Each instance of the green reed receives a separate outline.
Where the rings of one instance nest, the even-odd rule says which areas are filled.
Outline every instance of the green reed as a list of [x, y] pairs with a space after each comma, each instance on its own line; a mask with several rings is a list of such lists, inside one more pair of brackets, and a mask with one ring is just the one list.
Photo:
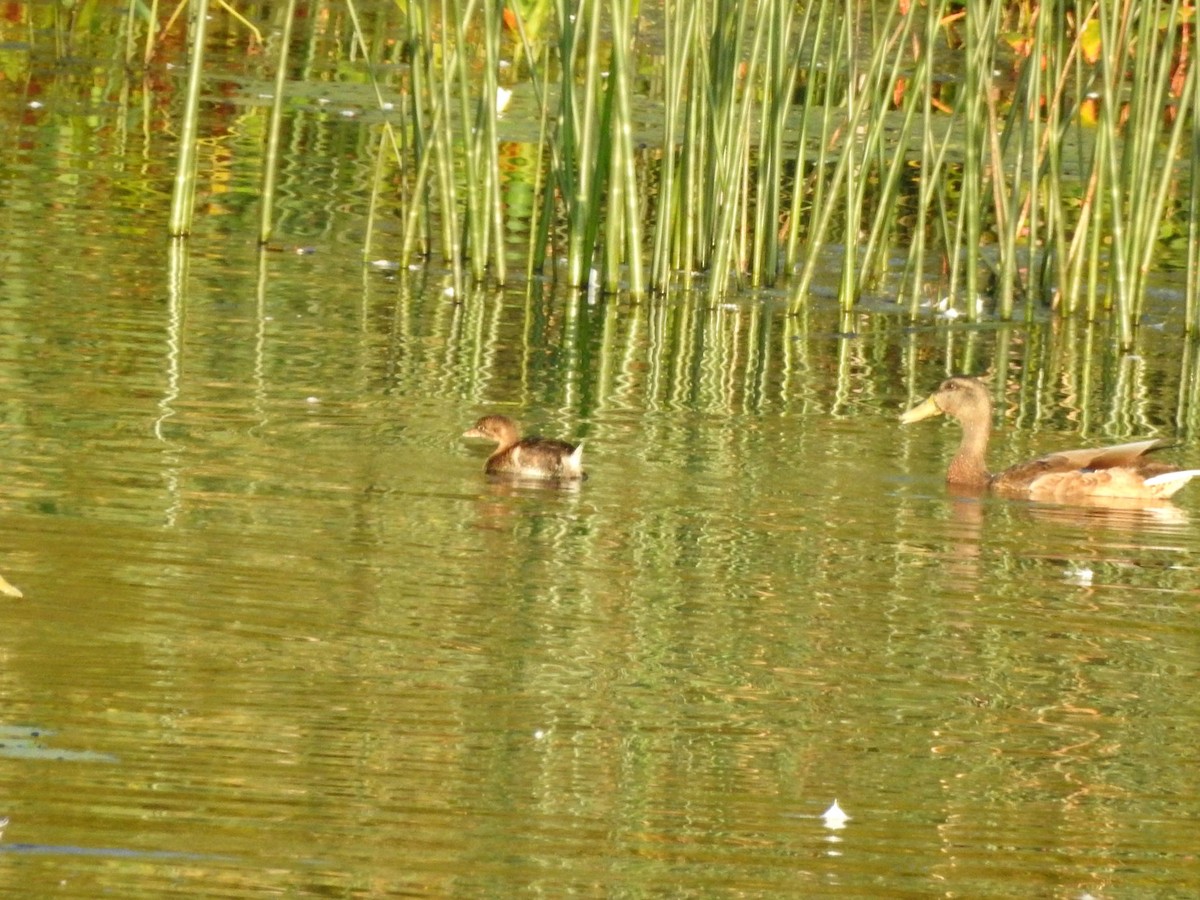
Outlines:
[[[616, 268], [621, 261], [621, 255], [618, 251], [624, 241], [624, 258], [628, 268], [628, 291], [638, 297], [646, 290], [642, 259], [642, 211], [640, 183], [634, 157], [632, 84], [634, 68], [630, 47], [631, 40], [621, 36], [632, 35], [631, 24], [634, 7], [630, 0], [611, 0], [611, 22], [614, 35], [618, 36], [613, 42], [613, 65], [610, 80], [615, 101], [613, 160], [612, 176], [613, 193], [610, 202], [610, 221], [615, 225], [609, 230], [606, 243], [610, 250], [605, 288], [614, 293], [619, 286]], [[614, 215], [619, 210], [624, 217]]]
[[581, 54], [584, 60], [582, 79], [565, 77], [560, 84], [561, 98], [557, 121], [557, 137], [560, 143], [559, 167], [554, 173], [565, 209], [567, 229], [566, 263], [568, 284], [573, 287], [583, 286], [589, 277], [595, 241], [599, 231], [599, 199], [600, 173], [597, 169], [600, 156], [600, 79], [599, 29], [601, 5], [594, 0], [588, 8], [582, 4], [572, 10], [564, 0], [556, 2], [561, 31], [558, 62], [564, 73], [574, 72]]
[[286, 89], [289, 49], [297, 0], [288, 0], [279, 41], [279, 50], [266, 149], [263, 164], [263, 174], [261, 191], [259, 243], [266, 244], [272, 233], [274, 203], [279, 163], [279, 151]]
[[[466, 280], [505, 282], [512, 252], [498, 95], [506, 56], [519, 63], [514, 78], [536, 96], [534, 200], [523, 269], [530, 278], [551, 271], [572, 286], [644, 294], [703, 284], [710, 306], [743, 284], [765, 288], [785, 278], [793, 314], [807, 307], [819, 279], [848, 313], [881, 284], [891, 258], [904, 260], [898, 304], [915, 317], [926, 299], [970, 317], [1031, 318], [1043, 309], [1112, 321], [1118, 345], [1132, 346], [1167, 212], [1187, 209], [1188, 327], [1200, 330], [1196, 283], [1200, 267], [1200, 126], [1196, 125], [1197, 77], [1187, 3], [1099, 4], [1064, 11], [988, 0], [955, 6], [944, 0], [907, 4], [714, 0], [666, 0], [654, 58], [637, 30], [637, 6], [628, 0], [543, 0], [513, 10], [507, 31], [501, 4], [476, 0], [411, 0], [395, 7], [407, 65], [396, 87], [403, 102], [382, 128], [372, 190], [372, 224], [385, 185], [395, 183], [403, 226], [399, 262], [441, 258], [461, 294]], [[264, 180], [263, 236], [267, 235], [278, 135], [272, 123]], [[183, 173], [194, 166], [195, 124], [184, 118], [177, 192], [185, 196]], [[352, 1], [353, 50], [371, 64], [383, 42], [364, 40]], [[658, 79], [648, 98], [638, 96], [648, 71]], [[647, 121], [647, 108], [661, 109], [657, 123]], [[191, 217], [181, 198], [177, 215]]]
[[[820, 118], [821, 136], [817, 141], [819, 155], [811, 171], [818, 173], [824, 171], [825, 157], [830, 120], [829, 111], [833, 108], [831, 85], [833, 69], [827, 69], [823, 78], [815, 62], [816, 48], [824, 46], [829, 30], [829, 21], [836, 8], [831, 4], [809, 4], [800, 25], [795, 43], [799, 50], [795, 63], [796, 71], [794, 82], [802, 87], [802, 97], [797, 111], [799, 122], [794, 160], [792, 197], [788, 215], [788, 235], [784, 257], [785, 267], [794, 268], [800, 258], [801, 237], [806, 233], [802, 226], [807, 199], [805, 188], [809, 181], [808, 148], [811, 141], [810, 120]], [[813, 197], [812, 207], [820, 208], [819, 197]], [[818, 190], [822, 182], [821, 178], [814, 178]], [[819, 97], [824, 102], [818, 105]]]
[[[457, 94], [457, 111], [461, 149], [460, 160], [468, 167], [463, 181], [466, 187], [464, 233], [461, 241], [471, 266], [472, 279], [477, 283], [484, 281], [489, 259], [492, 219], [489, 208], [496, 200], [498, 178], [495, 162], [496, 141], [495, 136], [496, 59], [495, 34], [499, 12], [495, 4], [485, 4], [483, 16], [484, 45], [489, 64], [485, 66], [484, 86], [476, 98], [472, 98], [472, 81], [467, 68], [467, 23], [472, 17], [475, 0], [468, 0], [465, 9], [457, 0], [442, 0], [442, 21], [456, 23], [452, 76], [444, 81], [445, 89]], [[502, 263], [495, 273], [498, 281], [503, 282], [505, 269]]]
[[[1188, 216], [1186, 279], [1185, 280], [1186, 326], [1190, 334], [1200, 333], [1200, 304], [1197, 299], [1200, 288], [1200, 116], [1192, 114], [1190, 158], [1188, 166], [1190, 189], [1187, 202]], [[1200, 66], [1192, 65], [1188, 75], [1193, 99], [1200, 96]]]
[[[858, 301], [863, 284], [876, 280], [884, 270], [883, 253], [886, 241], [885, 231], [893, 227], [899, 202], [899, 182], [906, 159], [906, 154], [891, 152], [891, 144], [909, 145], [913, 140], [920, 92], [906, 90], [899, 107], [895, 133], [886, 141], [881, 129], [873, 129], [863, 159], [872, 161], [878, 173], [879, 181], [874, 212], [868, 215], [866, 204], [866, 181], [860, 181], [853, 196], [860, 223], [859, 232], [868, 235], [858, 258], [858, 273], [853, 282], [845, 279], [842, 306], [848, 308]], [[888, 117], [887, 99], [895, 96], [904, 79], [901, 70], [902, 57], [897, 48], [908, 44], [913, 37], [914, 17], [906, 16], [898, 19], [890, 15], [882, 24], [883, 29], [890, 29], [887, 40], [872, 61], [871, 82], [875, 86], [869, 93], [874, 105], [868, 115], [872, 120]], [[928, 57], [921, 57], [912, 75], [913, 82], [919, 82], [929, 62]]]
[[754, 211], [751, 262], [751, 283], [755, 286], [775, 283], [781, 268], [781, 244], [777, 236], [783, 202], [785, 169], [787, 158], [786, 146], [787, 116], [791, 105], [798, 67], [798, 58], [788, 50], [793, 33], [794, 4], [766, 4], [764, 16], [766, 23], [766, 59], [763, 71], [762, 113], [758, 133], [758, 163], [755, 182], [756, 207]]
[[[553, 216], [552, 192], [546, 190], [547, 175], [545, 166], [537, 166], [532, 194], [536, 198], [543, 198], [542, 202], [534, 202], [526, 262], [526, 278], [531, 281], [545, 268], [550, 227]], [[539, 131], [536, 158], [540, 160], [549, 158], [554, 159], [555, 148], [550, 139], [550, 126], [549, 105], [542, 100], [546, 95], [549, 85], [548, 72], [540, 84], [535, 84], [540, 112], [538, 121]], [[522, 33], [524, 44], [528, 52], [529, 44]]]
[[[853, 307], [875, 266], [888, 216], [877, 211], [894, 207], [900, 159], [884, 145], [885, 127], [893, 122], [888, 107], [899, 80], [897, 49], [908, 39], [912, 17], [903, 17], [899, 22], [891, 11], [881, 20], [871, 22], [880, 37], [872, 42], [869, 57], [860, 49], [859, 18], [844, 15], [838, 23], [834, 59], [849, 59], [843, 84], [845, 116], [831, 126], [828, 110], [834, 105], [826, 98], [822, 147], [834, 151], [831, 177], [814, 192], [815, 224], [809, 227], [807, 253], [799, 283], [793, 297], [793, 309], [804, 301], [819, 260], [817, 252], [826, 239], [827, 231], [834, 218], [841, 218], [843, 256], [840, 268], [839, 301], [844, 312]], [[908, 115], [900, 129], [900, 141], [911, 133], [912, 115]], [[820, 156], [815, 175], [819, 178], [824, 168]], [[869, 235], [864, 247], [859, 247], [863, 234]]]
[[[1144, 10], [1140, 15], [1129, 5], [1116, 11], [1099, 4], [1098, 21], [1105, 52], [1101, 61], [1101, 106], [1096, 163], [1103, 199], [1105, 191], [1111, 244], [1107, 288], [1115, 311], [1120, 346], [1131, 347], [1135, 326], [1142, 310], [1146, 276], [1155, 246], [1165, 198], [1184, 122], [1192, 117], [1192, 78], [1177, 105], [1175, 122], [1165, 146], [1160, 140], [1160, 122], [1165, 112], [1180, 7], [1176, 1], [1165, 8], [1165, 27], [1159, 27], [1163, 19]], [[1132, 76], [1125, 79], [1126, 60], [1132, 60]]]
[[[968, 7], [965, 21], [966, 41], [966, 76], [964, 106], [965, 139], [962, 193], [957, 217], [961, 227], [957, 231], [956, 250], [961, 250], [965, 281], [965, 299], [969, 319], [977, 319], [978, 309], [980, 265], [979, 254], [983, 223], [984, 183], [986, 172], [983, 158], [987, 150], [986, 94], [991, 90], [991, 52], [994, 47], [998, 4], [991, 4]], [[960, 252], [952, 252], [951, 297], [957, 293], [956, 276], [959, 270]]]
[[[926, 102], [920, 104], [921, 118], [921, 134], [919, 160], [918, 200], [913, 235], [905, 261], [904, 280], [910, 283], [908, 306], [910, 316], [916, 316], [923, 292], [926, 261], [926, 236], [930, 228], [933, 191], [938, 182], [936, 175], [941, 172], [945, 153], [937, 153], [932, 127], [933, 105], [927, 100], [933, 96], [932, 83], [934, 55], [938, 40], [938, 23], [944, 14], [945, 1], [935, 7], [931, 4], [920, 39], [925, 49], [919, 54], [923, 64], [913, 82], [913, 95], [925, 98]], [[915, 109], [919, 106], [910, 100], [910, 107]], [[943, 150], [947, 144], [942, 141]]]
[[[429, 108], [433, 103], [435, 78], [433, 65], [432, 26], [427, 0], [420, 0], [409, 5], [406, 38], [410, 62], [410, 79], [409, 106], [411, 110], [412, 132], [410, 155], [398, 154], [396, 160], [402, 176], [401, 199], [407, 209], [400, 253], [401, 268], [405, 268], [413, 255], [427, 257], [431, 254], [430, 219], [431, 199], [427, 190], [436, 138], [440, 134], [441, 106], [437, 115], [430, 115]], [[449, 247], [453, 241], [453, 218], [445, 218], [442, 223], [442, 244]], [[462, 282], [460, 270], [455, 266], [456, 281]], [[439, 180], [442, 197], [447, 193]]]
[[[711, 142], [707, 133], [701, 130], [700, 107], [708, 95], [703, 38], [709, 32], [711, 11], [701, 3], [686, 7], [678, 3], [670, 7], [671, 14], [663, 19], [666, 38], [664, 63], [664, 117], [662, 161], [659, 167], [661, 187], [654, 213], [656, 221], [652, 289], [660, 291], [667, 289], [675, 272], [685, 289], [693, 288], [695, 274], [704, 268], [699, 235], [707, 231], [710, 195], [696, 190], [704, 176], [704, 162], [710, 151]], [[716, 59], [718, 45], [714, 40], [711, 59]]]
[[168, 233], [173, 237], [185, 236], [191, 231], [196, 189], [196, 174], [198, 150], [199, 104], [204, 71], [204, 52], [208, 13], [208, 0], [197, 0], [192, 6], [189, 44], [192, 50], [179, 142], [179, 148], [168, 229]]
[[[1073, 312], [1079, 292], [1078, 267], [1074, 269], [1074, 280], [1069, 265], [1066, 184], [1063, 171], [1064, 137], [1072, 112], [1078, 110], [1078, 104], [1067, 110], [1066, 89], [1073, 80], [1077, 87], [1082, 83], [1079, 53], [1076, 43], [1069, 42], [1061, 19], [1038, 17], [1033, 57], [1051, 59], [1048, 69], [1057, 72], [1057, 79], [1043, 78], [1040, 67], [1033, 74], [1035, 97], [1043, 84], [1049, 95], [1044, 126], [1034, 141], [1037, 153], [1031, 181], [1031, 196], [1038, 196], [1040, 184], [1046, 197], [1043, 221], [1045, 231], [1043, 256], [1036, 266], [1036, 281], [1029, 286], [1027, 309], [1031, 310], [1035, 298], [1060, 308], [1065, 306]], [[1036, 223], [1029, 228], [1032, 234], [1038, 233]], [[1044, 178], [1038, 181], [1036, 175], [1044, 172]]]
[[[699, 118], [703, 123], [705, 111], [710, 113], [711, 139], [705, 145], [710, 150], [703, 162], [702, 170], [708, 170], [704, 183], [712, 190], [707, 222], [702, 219], [705, 244], [711, 254], [709, 261], [709, 302], [724, 293], [734, 263], [737, 220], [742, 207], [738, 191], [747, 151], [750, 93], [737, 90], [744, 85], [741, 67], [747, 35], [748, 4], [719, 0], [714, 13], [715, 30], [711, 65], [709, 71], [712, 87], [706, 98], [711, 107], [707, 110], [701, 109]], [[756, 71], [760, 46], [757, 41], [751, 46], [744, 78], [749, 81]], [[761, 31], [756, 30], [755, 37], [761, 37]]]
[[1178, 0], [1168, 6], [1164, 25], [1147, 17], [1140, 30], [1147, 32], [1138, 48], [1143, 51], [1137, 57], [1152, 56], [1146, 63], [1149, 99], [1144, 102], [1143, 120], [1131, 135], [1137, 148], [1134, 166], [1143, 165], [1130, 180], [1132, 222], [1138, 239], [1131, 251], [1130, 268], [1137, 276], [1131, 313], [1136, 318], [1141, 314], [1146, 286], [1145, 281], [1151, 266], [1166, 202], [1175, 179], [1174, 162], [1179, 156], [1185, 123], [1195, 118], [1190, 112], [1193, 100], [1194, 79], [1186, 79], [1176, 102], [1165, 145], [1161, 142], [1159, 124], [1170, 105], [1168, 95], [1172, 80], [1179, 24], [1185, 11]]
[[690, 217], [682, 216], [681, 186], [685, 188], [689, 182], [685, 180], [686, 171], [681, 165], [681, 155], [675, 150], [679, 143], [679, 120], [689, 82], [687, 75], [689, 58], [694, 50], [693, 44], [701, 4], [686, 4], [684, 15], [666, 16], [664, 23], [664, 55], [663, 74], [664, 82], [663, 147], [659, 169], [658, 214], [655, 218], [650, 270], [650, 285], [661, 290], [669, 284], [672, 270], [678, 267], [678, 256], [671, 251], [681, 243], [688, 245], [686, 235], [680, 240], [676, 223], [690, 222]]
[[[457, 199], [453, 169], [453, 138], [449, 124], [450, 83], [444, 72], [454, 70], [457, 48], [442, 53], [442, 68], [434, 65], [433, 20], [427, 0], [418, 0], [409, 7], [407, 43], [411, 64], [411, 100], [413, 129], [411, 159], [400, 153], [397, 145], [397, 166], [412, 174], [404, 179], [404, 227], [399, 252], [400, 271], [406, 273], [413, 256], [430, 257], [433, 252], [432, 230], [440, 231], [442, 260], [450, 265], [454, 294], [460, 297], [464, 288], [460, 236], [456, 227]], [[440, 205], [441, 215], [435, 214]]]

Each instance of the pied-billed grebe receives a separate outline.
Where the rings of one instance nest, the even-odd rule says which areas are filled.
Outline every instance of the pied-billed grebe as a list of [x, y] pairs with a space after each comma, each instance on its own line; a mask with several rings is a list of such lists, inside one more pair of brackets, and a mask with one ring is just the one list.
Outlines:
[[1026, 496], [1032, 499], [1067, 502], [1095, 497], [1135, 500], [1161, 500], [1169, 497], [1194, 477], [1200, 474], [1200, 470], [1184, 470], [1145, 458], [1144, 454], [1164, 444], [1161, 440], [1153, 439], [1100, 448], [1061, 451], [990, 474], [986, 467], [985, 456], [991, 430], [991, 401], [986, 387], [975, 378], [957, 376], [946, 379], [930, 397], [901, 416], [901, 424], [908, 424], [940, 414], [956, 419], [963, 427], [963, 437], [959, 448], [949, 467], [946, 481], [961, 487], [988, 488], [1009, 496]]
[[489, 474], [507, 474], [530, 478], [559, 479], [579, 479], [585, 477], [581, 464], [583, 446], [570, 444], [563, 441], [534, 436], [521, 439], [516, 424], [504, 415], [488, 415], [479, 419], [472, 428], [463, 433], [464, 437], [479, 438], [496, 442], [498, 446], [485, 463], [485, 471]]

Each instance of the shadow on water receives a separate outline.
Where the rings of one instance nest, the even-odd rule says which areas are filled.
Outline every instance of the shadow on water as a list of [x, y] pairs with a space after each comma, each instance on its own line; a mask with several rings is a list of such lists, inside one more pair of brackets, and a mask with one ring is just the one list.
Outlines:
[[116, 848], [102, 848], [59, 846], [0, 842], [0, 854], [75, 857], [92, 857], [163, 862], [226, 863], [237, 862], [234, 858], [174, 851], [144, 851]]
[[54, 733], [43, 729], [0, 725], [0, 756], [15, 758], [80, 762], [97, 762], [116, 763], [120, 761], [114, 755], [92, 751], [58, 749], [45, 746], [42, 739]]

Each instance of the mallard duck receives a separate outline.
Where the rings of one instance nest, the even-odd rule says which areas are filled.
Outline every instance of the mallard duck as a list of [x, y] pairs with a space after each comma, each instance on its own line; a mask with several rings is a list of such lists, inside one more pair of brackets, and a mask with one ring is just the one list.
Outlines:
[[946, 379], [927, 400], [904, 413], [899, 420], [905, 425], [943, 413], [958, 421], [963, 429], [963, 438], [947, 472], [947, 483], [964, 488], [988, 488], [1002, 494], [1059, 502], [1097, 498], [1114, 498], [1152, 501], [1166, 499], [1199, 474], [1200, 470], [1187, 470], [1150, 460], [1144, 454], [1167, 443], [1157, 438], [1101, 448], [1061, 451], [990, 474], [986, 467], [985, 457], [991, 430], [991, 403], [987, 388], [976, 378], [957, 376]]
[[579, 479], [585, 477], [581, 464], [583, 444], [573, 445], [563, 441], [535, 436], [521, 438], [516, 424], [504, 415], [488, 415], [479, 419], [473, 427], [464, 432], [463, 437], [480, 438], [496, 442], [498, 446], [486, 461], [485, 470], [488, 474], [507, 474], [530, 478], [559, 479]]

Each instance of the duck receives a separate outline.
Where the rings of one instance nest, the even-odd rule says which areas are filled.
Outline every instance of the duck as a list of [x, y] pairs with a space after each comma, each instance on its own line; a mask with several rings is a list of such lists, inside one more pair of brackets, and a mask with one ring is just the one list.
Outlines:
[[960, 489], [988, 490], [1011, 497], [1023, 497], [1037, 501], [1068, 503], [1095, 498], [1155, 502], [1167, 499], [1200, 473], [1200, 469], [1187, 470], [1146, 458], [1147, 453], [1169, 443], [1159, 438], [1096, 448], [1059, 451], [991, 474], [986, 467], [986, 453], [992, 428], [992, 405], [987, 387], [977, 378], [959, 375], [946, 379], [929, 398], [900, 415], [900, 424], [909, 424], [943, 414], [958, 421], [964, 431], [961, 443], [947, 470], [947, 484]]
[[472, 427], [463, 433], [463, 437], [490, 440], [498, 445], [485, 464], [485, 473], [492, 475], [512, 475], [528, 478], [575, 480], [587, 477], [582, 468], [582, 443], [575, 445], [564, 441], [536, 436], [521, 438], [517, 423], [504, 415], [492, 414], [478, 419]]

